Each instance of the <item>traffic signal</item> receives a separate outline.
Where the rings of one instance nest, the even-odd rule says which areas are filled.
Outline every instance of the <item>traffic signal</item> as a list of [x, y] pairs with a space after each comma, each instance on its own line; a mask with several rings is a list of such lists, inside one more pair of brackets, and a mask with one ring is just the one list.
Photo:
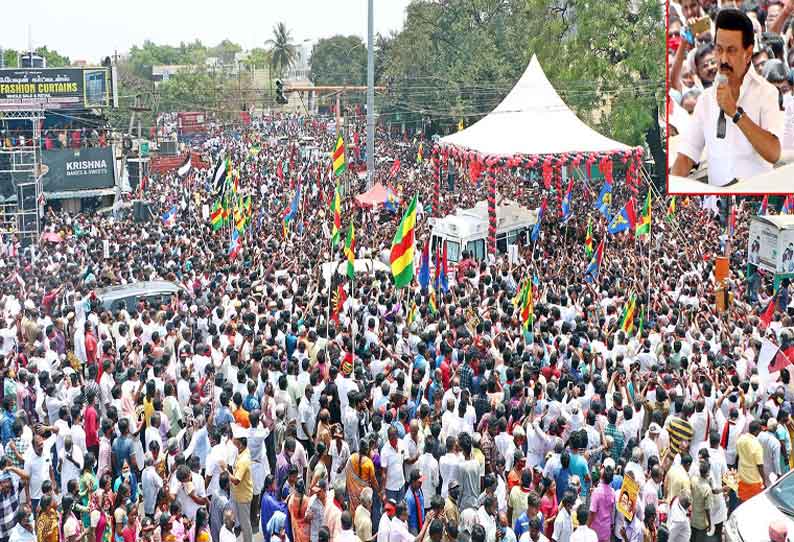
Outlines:
[[288, 103], [288, 100], [284, 94], [283, 87], [283, 82], [279, 79], [275, 80], [276, 94], [276, 103], [283, 105]]

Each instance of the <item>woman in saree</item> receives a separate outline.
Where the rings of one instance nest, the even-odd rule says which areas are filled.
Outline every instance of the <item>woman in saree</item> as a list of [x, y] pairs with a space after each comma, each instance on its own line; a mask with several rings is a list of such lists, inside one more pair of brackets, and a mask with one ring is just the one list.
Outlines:
[[205, 507], [201, 507], [196, 511], [196, 515], [194, 528], [190, 530], [190, 537], [189, 542], [212, 542], [211, 534], [209, 526], [209, 513]]
[[109, 473], [105, 473], [101, 477], [98, 490], [90, 494], [90, 507], [91, 527], [95, 536], [87, 542], [111, 542], [113, 539], [112, 526], [112, 521], [110, 520], [109, 511], [114, 510], [115, 496], [112, 490], [112, 478]]
[[98, 481], [93, 471], [95, 464], [95, 457], [92, 452], [88, 452], [85, 456], [83, 469], [79, 481], [79, 490], [80, 504], [89, 511], [82, 514], [82, 520], [83, 526], [86, 530], [91, 527], [90, 515], [90, 496], [98, 490]]
[[346, 466], [346, 482], [347, 492], [349, 499], [349, 509], [354, 512], [359, 505], [361, 492], [368, 487], [372, 489], [375, 494], [380, 494], [380, 488], [375, 473], [375, 467], [373, 461], [369, 458], [370, 445], [368, 439], [361, 439], [358, 452], [351, 455]]
[[293, 542], [310, 542], [311, 536], [311, 519], [306, 516], [310, 500], [306, 498], [305, 483], [303, 480], [298, 480], [295, 487], [295, 491], [291, 494], [288, 500], [288, 508], [293, 534]]

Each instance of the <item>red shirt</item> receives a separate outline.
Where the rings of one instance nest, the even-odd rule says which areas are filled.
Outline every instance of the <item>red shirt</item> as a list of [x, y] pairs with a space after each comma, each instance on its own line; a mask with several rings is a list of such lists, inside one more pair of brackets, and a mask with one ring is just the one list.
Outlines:
[[85, 346], [88, 363], [94, 364], [97, 363], [97, 341], [93, 334], [89, 332], [85, 336]]
[[91, 405], [86, 407], [84, 418], [84, 428], [86, 436], [86, 447], [99, 446], [97, 413], [95, 408]]
[[439, 367], [441, 371], [442, 384], [445, 390], [449, 389], [452, 372], [449, 361], [445, 355]]

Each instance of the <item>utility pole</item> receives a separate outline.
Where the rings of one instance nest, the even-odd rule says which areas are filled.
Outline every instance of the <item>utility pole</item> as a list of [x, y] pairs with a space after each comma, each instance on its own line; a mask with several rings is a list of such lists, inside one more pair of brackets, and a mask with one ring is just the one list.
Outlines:
[[137, 117], [137, 130], [138, 152], [138, 189], [140, 190], [142, 183], [143, 158], [141, 153], [142, 131], [141, 114], [152, 110], [148, 107], [144, 107], [142, 97], [140, 94], [135, 97], [135, 105], [130, 108], [132, 114], [130, 120], [128, 133], [131, 137], [134, 123]]
[[374, 0], [368, 0], [368, 52], [367, 75], [367, 187], [372, 188], [374, 181], [375, 126], [374, 109], [374, 16], [373, 12], [374, 8]]

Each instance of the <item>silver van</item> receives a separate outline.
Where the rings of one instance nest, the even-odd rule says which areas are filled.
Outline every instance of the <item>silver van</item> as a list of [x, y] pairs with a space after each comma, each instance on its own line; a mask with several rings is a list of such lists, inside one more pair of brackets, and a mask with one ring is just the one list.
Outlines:
[[123, 285], [112, 286], [98, 290], [96, 293], [102, 307], [107, 310], [118, 310], [123, 308], [128, 311], [137, 310], [139, 301], [144, 301], [154, 308], [161, 305], [170, 303], [172, 295], [176, 295], [185, 290], [182, 287], [172, 282], [166, 281], [142, 281]]

